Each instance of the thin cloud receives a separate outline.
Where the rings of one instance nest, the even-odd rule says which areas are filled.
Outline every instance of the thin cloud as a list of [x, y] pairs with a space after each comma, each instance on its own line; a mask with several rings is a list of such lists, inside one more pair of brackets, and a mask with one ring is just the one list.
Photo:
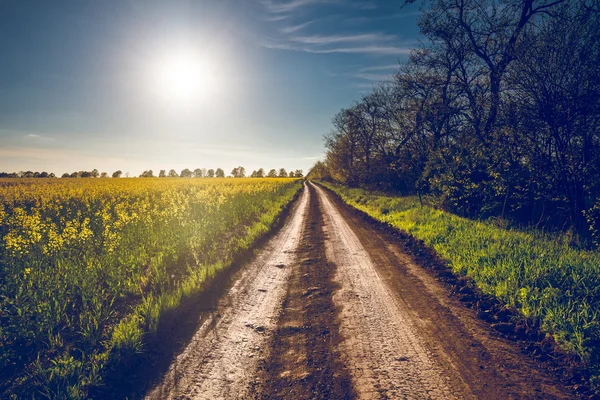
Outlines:
[[392, 77], [390, 74], [376, 74], [360, 73], [356, 73], [358, 74], [353, 74], [352, 76], [357, 78], [375, 82], [390, 81]]
[[359, 43], [367, 42], [371, 43], [376, 42], [389, 42], [396, 39], [396, 35], [387, 35], [380, 33], [369, 33], [365, 34], [343, 35], [324, 36], [320, 35], [296, 37], [289, 39], [295, 42], [306, 44], [313, 44], [322, 45], [338, 43], [354, 43], [361, 42]]
[[374, 66], [361, 68], [359, 71], [361, 72], [376, 71], [395, 70], [399, 68], [401, 66], [398, 64], [389, 64], [391, 65]]
[[299, 31], [312, 24], [317, 20], [313, 20], [297, 25], [284, 27], [280, 29], [280, 32], [287, 34], [293, 33]]
[[346, 46], [342, 47], [331, 47], [323, 48], [312, 46], [303, 46], [297, 43], [266, 42], [261, 44], [262, 47], [277, 50], [297, 51], [318, 54], [331, 54], [335, 53], [358, 54], [387, 55], [393, 55], [410, 54], [411, 49], [409, 47], [395, 46], [393, 45], [383, 46], [375, 44], [371, 45]]
[[319, 54], [339, 53], [370, 54], [384, 54], [389, 55], [410, 54], [411, 49], [406, 47], [386, 46], [378, 46], [374, 45], [372, 46], [348, 47], [344, 47], [325, 49], [319, 50], [315, 49], [311, 50], [308, 50], [308, 52]]
[[51, 137], [43, 136], [44, 135], [34, 134], [30, 133], [25, 135], [25, 138], [31, 141], [42, 142], [51, 141], [55, 141], [56, 139]]
[[350, 8], [364, 10], [373, 10], [378, 8], [377, 2], [372, 0], [362, 1], [332, 0], [293, 0], [281, 2], [282, 1], [268, 0], [258, 0], [265, 8], [269, 13], [288, 13], [304, 7], [316, 5], [330, 4], [331, 5], [338, 5]]
[[397, 55], [410, 53], [410, 47], [398, 44], [396, 35], [392, 35], [375, 32], [376, 33], [362, 33], [341, 35], [323, 35], [297, 36], [282, 40], [280, 39], [269, 38], [260, 45], [267, 48], [283, 50], [296, 51], [318, 54], [345, 53], [350, 54], [366, 54]]
[[[325, 2], [322, 0], [293, 0], [285, 2], [278, 2], [271, 0], [263, 0], [261, 2], [268, 12], [275, 13], [284, 13], [291, 12], [299, 8], [307, 6]], [[326, 2], [331, 2], [330, 0]]]

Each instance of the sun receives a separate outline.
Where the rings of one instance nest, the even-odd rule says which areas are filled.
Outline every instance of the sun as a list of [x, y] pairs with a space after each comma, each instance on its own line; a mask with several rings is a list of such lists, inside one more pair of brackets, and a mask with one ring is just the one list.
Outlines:
[[190, 104], [207, 98], [215, 88], [213, 71], [208, 60], [188, 51], [189, 52], [178, 52], [168, 55], [158, 63], [159, 65], [156, 72], [157, 78], [157, 89], [159, 93], [165, 100], [174, 105], [181, 105]]

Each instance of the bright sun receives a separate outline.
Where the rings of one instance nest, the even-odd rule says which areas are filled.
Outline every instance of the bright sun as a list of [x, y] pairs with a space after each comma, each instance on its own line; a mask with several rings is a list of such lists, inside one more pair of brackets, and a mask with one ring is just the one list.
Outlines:
[[157, 88], [160, 94], [169, 102], [175, 105], [189, 104], [207, 98], [212, 90], [214, 90], [214, 76], [209, 64], [203, 59], [192, 53], [179, 52], [181, 53], [173, 54], [161, 62], [157, 72], [158, 84]]

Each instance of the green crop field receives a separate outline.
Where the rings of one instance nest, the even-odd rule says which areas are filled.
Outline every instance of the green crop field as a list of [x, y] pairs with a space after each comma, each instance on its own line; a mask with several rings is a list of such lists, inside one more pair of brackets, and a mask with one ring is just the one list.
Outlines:
[[300, 188], [300, 181], [295, 179], [100, 179], [0, 180], [0, 397], [5, 398], [18, 393], [19, 397], [84, 398], [90, 386], [101, 384], [103, 368], [106, 364], [143, 350], [145, 334], [155, 331], [166, 311], [176, 308], [182, 300], [201, 292], [206, 279], [230, 264], [233, 258], [269, 230], [276, 217]]
[[385, 222], [423, 241], [434, 249], [444, 259], [448, 261], [455, 273], [469, 276], [484, 293], [494, 295], [506, 304], [517, 309], [525, 316], [538, 321], [542, 329], [553, 336], [564, 349], [577, 355], [596, 370], [600, 364], [600, 252], [572, 248], [569, 235], [550, 235], [534, 230], [521, 231], [499, 227], [497, 223], [471, 220], [426, 206], [420, 207], [417, 197], [393, 197], [357, 189], [352, 189], [339, 185], [323, 183], [340, 195], [344, 201], [378, 220]]

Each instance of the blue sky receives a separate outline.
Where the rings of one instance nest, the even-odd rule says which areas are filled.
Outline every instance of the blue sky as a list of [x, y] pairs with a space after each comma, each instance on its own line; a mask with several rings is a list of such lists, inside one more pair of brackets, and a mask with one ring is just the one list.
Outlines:
[[[44, 170], [58, 174], [79, 170], [122, 171], [135, 175], [146, 169], [223, 168], [227, 171], [240, 164], [249, 172], [259, 168], [307, 169], [324, 155], [322, 137], [330, 128], [333, 115], [369, 90], [375, 82], [386, 79], [418, 43], [418, 5], [401, 7], [403, 1], [335, 0], [204, 0], [200, 1], [105, 0], [39, 1], [1, 0], [0, 11], [0, 171]], [[187, 101], [173, 101], [162, 93], [169, 89], [156, 72], [178, 54], [191, 53], [204, 64], [202, 93]]]

